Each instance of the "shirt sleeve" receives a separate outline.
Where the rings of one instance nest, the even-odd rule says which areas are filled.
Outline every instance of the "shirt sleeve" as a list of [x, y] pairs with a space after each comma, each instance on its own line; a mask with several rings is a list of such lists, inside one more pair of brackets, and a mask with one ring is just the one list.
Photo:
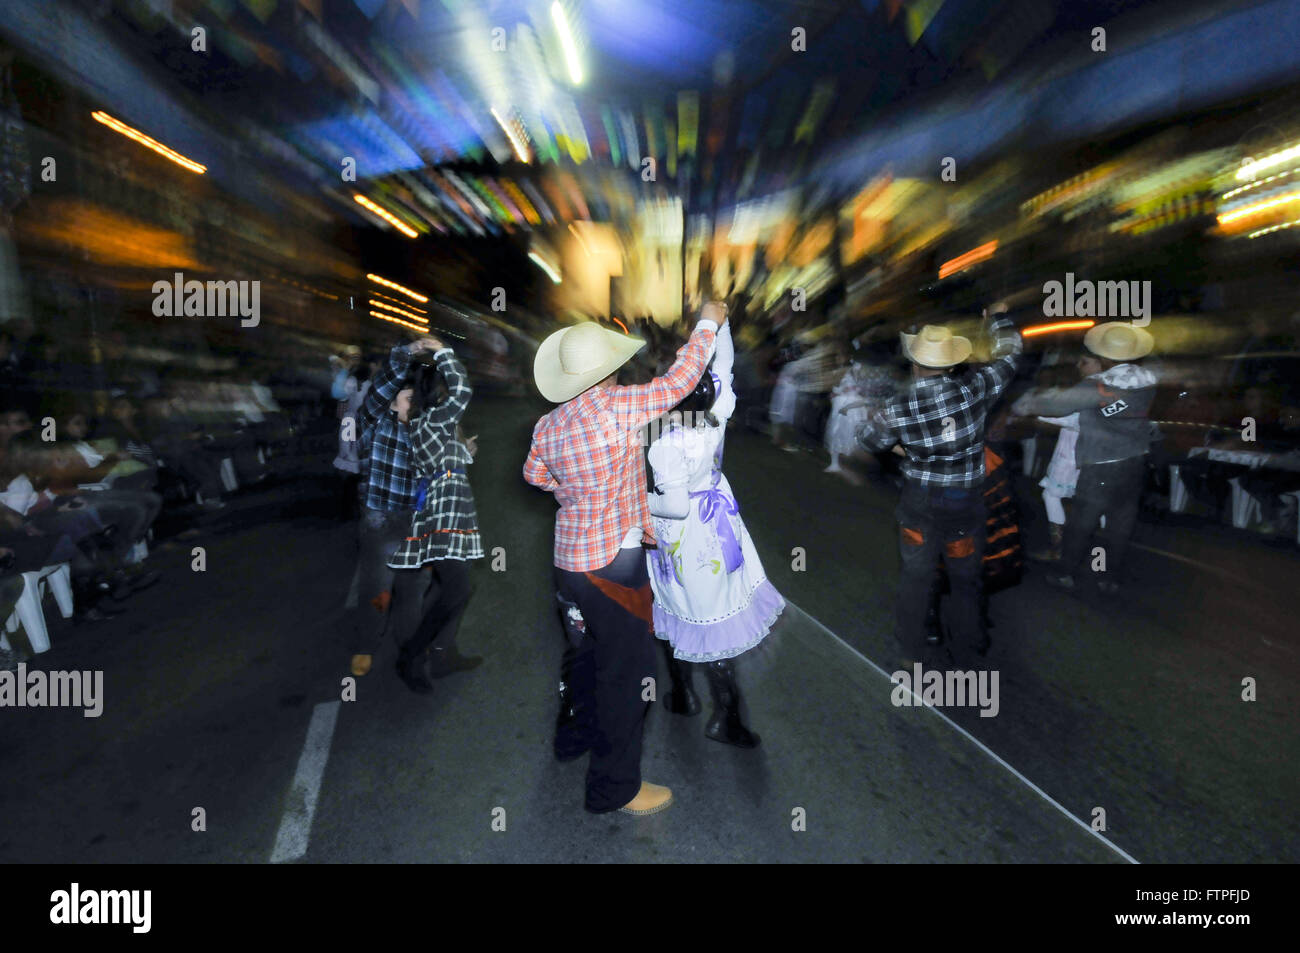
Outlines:
[[1045, 390], [1027, 395], [1024, 406], [1026, 414], [1049, 417], [1064, 417], [1078, 411], [1100, 406], [1099, 394], [1094, 382], [1086, 379], [1069, 388]]
[[340, 367], [332, 381], [331, 390], [331, 396], [336, 400], [346, 400], [356, 388], [356, 381], [345, 367]]
[[978, 369], [977, 376], [984, 384], [986, 399], [993, 400], [1002, 393], [1014, 377], [1023, 348], [1023, 342], [1021, 336], [1009, 319], [1002, 319], [994, 322], [991, 327], [994, 343], [991, 362]]
[[899, 442], [898, 430], [891, 413], [891, 406], [887, 404], [885, 408], [874, 411], [863, 424], [859, 426], [856, 436], [859, 445], [872, 452], [886, 451]]
[[706, 367], [711, 347], [715, 341], [717, 325], [713, 321], [702, 320], [697, 325], [689, 340], [678, 352], [677, 359], [665, 374], [645, 385], [613, 388], [612, 407], [619, 417], [622, 428], [629, 431], [639, 428], [672, 408], [694, 389]]
[[450, 397], [429, 410], [424, 417], [433, 424], [444, 425], [457, 423], [465, 413], [472, 396], [472, 390], [464, 367], [450, 348], [444, 348], [435, 353], [436, 365], [447, 384]]
[[689, 473], [674, 434], [670, 432], [654, 442], [650, 448], [647, 455], [653, 473], [655, 486], [660, 492], [651, 491], [648, 495], [649, 507], [652, 515], [672, 519], [685, 519], [689, 512]]
[[559, 486], [559, 482], [553, 475], [538, 453], [538, 436], [544, 426], [545, 418], [535, 427], [533, 438], [523, 470], [524, 479], [530, 484], [548, 492], [552, 492]]
[[735, 354], [730, 325], [726, 324], [715, 335], [715, 354], [712, 367], [713, 373], [717, 374], [720, 383], [712, 412], [720, 421], [727, 421], [735, 411], [736, 398], [733, 386], [733, 371]]
[[376, 422], [384, 409], [389, 406], [400, 389], [407, 375], [411, 359], [411, 354], [408, 347], [400, 345], [391, 350], [389, 359], [373, 380], [361, 408], [358, 432], [363, 445], [368, 444], [370, 436]]

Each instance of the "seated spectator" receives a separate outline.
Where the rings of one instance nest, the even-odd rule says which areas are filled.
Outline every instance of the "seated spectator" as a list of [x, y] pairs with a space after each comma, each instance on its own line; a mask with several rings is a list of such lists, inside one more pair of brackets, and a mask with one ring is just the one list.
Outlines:
[[78, 498], [59, 498], [42, 486], [44, 446], [23, 436], [10, 441], [4, 467], [0, 473], [0, 546], [14, 554], [14, 571], [25, 572], [60, 562], [70, 562], [79, 620], [94, 621], [116, 613], [100, 605], [103, 596], [113, 588], [111, 559], [103, 551], [112, 534], [95, 513]]
[[[1219, 449], [1260, 455], [1260, 464], [1210, 459], [1206, 456], [1193, 456], [1180, 463], [1180, 474], [1189, 495], [1222, 511], [1231, 493], [1230, 481], [1236, 479], [1241, 487], [1260, 502], [1265, 532], [1277, 532], [1290, 502], [1282, 497], [1300, 489], [1300, 412], [1293, 408], [1281, 408], [1265, 388], [1249, 387], [1244, 393], [1233, 418], [1233, 425], [1223, 427], [1207, 436], [1206, 445]], [[1242, 420], [1253, 421], [1252, 439], [1246, 439], [1246, 426]]]
[[151, 433], [147, 434], [137, 420], [137, 410], [132, 401], [124, 396], [113, 399], [110, 409], [111, 418], [103, 423], [102, 434], [111, 438], [134, 459], [152, 467], [161, 462], [170, 469], [175, 471], [189, 487], [203, 496], [203, 505], [212, 508], [223, 506], [221, 498], [222, 486], [218, 467], [200, 448], [203, 431], [197, 424], [187, 421], [174, 412], [171, 401], [159, 399], [150, 402], [155, 415]]
[[[84, 414], [74, 413], [64, 421], [61, 432], [65, 438], [50, 448], [52, 468], [45, 479], [48, 490], [61, 497], [81, 496], [104, 524], [117, 526], [112, 543], [117, 562], [122, 567], [115, 576], [115, 597], [124, 596], [128, 586], [137, 590], [158, 581], [158, 574], [147, 572], [139, 565], [130, 565], [130, 555], [136, 544], [143, 540], [162, 508], [163, 499], [149, 488], [133, 488], [129, 483], [132, 478], [149, 475], [145, 471], [133, 472], [122, 478], [128, 482], [121, 483], [113, 471], [122, 466], [139, 465], [117, 450], [101, 453], [85, 441], [86, 429]], [[81, 491], [81, 484], [106, 484], [105, 488]]]
[[1240, 486], [1261, 504], [1262, 531], [1269, 534], [1282, 533], [1290, 536], [1297, 517], [1295, 493], [1300, 490], [1300, 408], [1288, 407], [1273, 411], [1261, 410], [1261, 417], [1257, 419], [1256, 448], [1270, 456], [1260, 467], [1247, 470], [1239, 477]]
[[4, 402], [0, 404], [0, 455], [2, 455], [12, 439], [32, 428], [32, 421], [24, 404], [20, 403], [10, 394], [3, 394], [0, 398]]

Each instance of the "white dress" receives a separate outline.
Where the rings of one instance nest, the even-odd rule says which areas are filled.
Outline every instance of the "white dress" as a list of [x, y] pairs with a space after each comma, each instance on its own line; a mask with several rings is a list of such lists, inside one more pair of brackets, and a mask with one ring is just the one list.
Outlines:
[[653, 617], [655, 635], [671, 643], [676, 657], [688, 661], [703, 662], [735, 657], [761, 642], [786, 604], [767, 578], [755, 548], [741, 518], [733, 491], [720, 469], [725, 424], [736, 404], [731, 387], [732, 347], [728, 325], [718, 333], [713, 373], [718, 377], [719, 393], [712, 412], [719, 420], [719, 426], [672, 427], [652, 443], [648, 455], [658, 492], [649, 493], [658, 548], [647, 555], [654, 596]]
[[[867, 421], [871, 409], [866, 403], [867, 393], [860, 385], [855, 370], [850, 367], [833, 390], [831, 400], [831, 409], [825, 436], [827, 448], [833, 459], [842, 455], [850, 455], [857, 449], [856, 434], [859, 427]], [[855, 404], [845, 413], [840, 413], [841, 409]]]

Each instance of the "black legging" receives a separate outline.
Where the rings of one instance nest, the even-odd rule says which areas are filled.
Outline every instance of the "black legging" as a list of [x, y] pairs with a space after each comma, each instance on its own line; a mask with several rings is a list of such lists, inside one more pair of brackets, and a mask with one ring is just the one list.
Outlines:
[[453, 651], [460, 621], [472, 592], [469, 577], [468, 563], [462, 560], [445, 559], [434, 561], [416, 570], [396, 570], [393, 588], [393, 616], [390, 622], [394, 637], [400, 645], [401, 658], [405, 661], [416, 659], [432, 644], [448, 651]]

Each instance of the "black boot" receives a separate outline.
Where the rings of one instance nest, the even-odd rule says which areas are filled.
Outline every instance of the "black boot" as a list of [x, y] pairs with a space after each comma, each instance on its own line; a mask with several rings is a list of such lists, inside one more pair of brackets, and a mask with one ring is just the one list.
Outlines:
[[664, 696], [663, 701], [668, 710], [674, 714], [692, 716], [701, 712], [701, 705], [698, 697], [693, 688], [692, 663], [686, 662], [674, 656], [672, 646], [666, 641], [661, 641], [667, 662], [671, 686]]
[[744, 748], [754, 748], [760, 744], [760, 737], [748, 729], [742, 722], [740, 714], [740, 693], [737, 685], [731, 660], [720, 660], [704, 664], [714, 703], [714, 710], [706, 728], [706, 736], [714, 740]]
[[400, 653], [397, 663], [397, 673], [410, 690], [418, 694], [429, 694], [434, 687], [426, 671], [427, 658], [423, 653], [414, 657], [409, 657], [404, 653]]

